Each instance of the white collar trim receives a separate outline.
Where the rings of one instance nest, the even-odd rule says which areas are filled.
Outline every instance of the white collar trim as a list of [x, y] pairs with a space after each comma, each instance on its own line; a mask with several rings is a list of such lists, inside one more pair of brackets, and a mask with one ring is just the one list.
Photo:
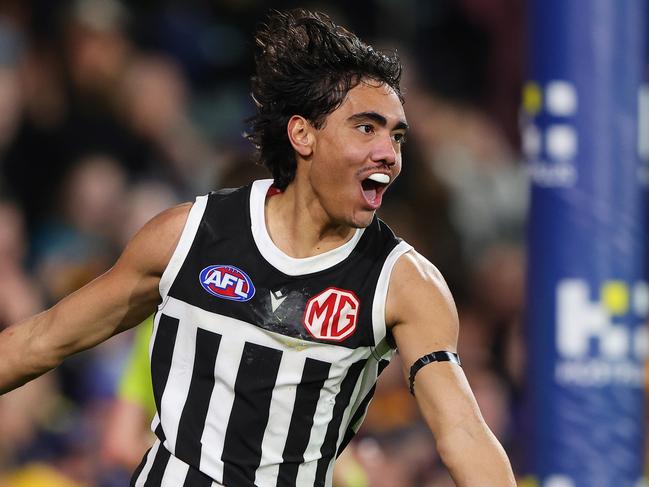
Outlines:
[[250, 202], [251, 232], [256, 245], [263, 258], [277, 269], [285, 274], [293, 276], [315, 273], [331, 267], [345, 260], [351, 253], [364, 233], [364, 229], [357, 229], [352, 238], [341, 246], [321, 254], [304, 258], [295, 258], [286, 254], [274, 244], [268, 233], [265, 221], [265, 201], [268, 190], [272, 184], [272, 179], [256, 180], [251, 187]]

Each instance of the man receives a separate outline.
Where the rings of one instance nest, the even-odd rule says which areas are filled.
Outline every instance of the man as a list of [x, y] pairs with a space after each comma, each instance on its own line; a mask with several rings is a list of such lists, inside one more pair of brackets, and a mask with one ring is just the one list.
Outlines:
[[401, 148], [407, 129], [399, 87], [401, 65], [396, 57], [378, 53], [323, 15], [296, 11], [272, 14], [256, 38], [258, 49], [252, 95], [259, 109], [248, 137], [258, 146], [261, 160], [273, 173], [274, 181], [258, 181], [241, 189], [214, 193], [162, 213], [143, 226], [111, 270], [44, 313], [10, 328], [0, 335], [0, 387], [6, 391], [58, 365], [64, 358], [137, 324], [157, 309], [151, 349], [153, 388], [158, 413], [152, 425], [157, 439], [132, 478], [134, 486], [330, 486], [334, 461], [359, 427], [373, 393], [376, 378], [397, 346], [412, 389], [451, 475], [459, 486], [514, 486], [514, 480], [506, 455], [484, 422], [455, 355], [458, 321], [452, 298], [439, 272], [375, 217], [385, 191], [401, 170]]

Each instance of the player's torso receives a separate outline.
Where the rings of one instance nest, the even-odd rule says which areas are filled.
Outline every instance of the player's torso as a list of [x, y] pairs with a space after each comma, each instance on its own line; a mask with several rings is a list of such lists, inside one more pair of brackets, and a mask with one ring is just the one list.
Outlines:
[[159, 412], [153, 424], [158, 437], [171, 456], [227, 486], [329, 485], [333, 459], [364, 415], [377, 376], [389, 355], [382, 313], [390, 267], [403, 248], [387, 228], [376, 220], [368, 229], [359, 232], [344, 246], [311, 259], [290, 259], [272, 244], [263, 223], [263, 203], [269, 183], [257, 181], [252, 187], [197, 200], [178, 248], [161, 282], [162, 304], [157, 314], [151, 353], [154, 393]]

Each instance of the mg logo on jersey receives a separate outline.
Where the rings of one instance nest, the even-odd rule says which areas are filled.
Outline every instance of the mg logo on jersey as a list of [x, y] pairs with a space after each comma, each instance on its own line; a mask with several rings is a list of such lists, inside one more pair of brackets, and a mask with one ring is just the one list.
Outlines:
[[355, 333], [359, 307], [359, 300], [353, 292], [332, 287], [307, 300], [303, 323], [311, 335], [318, 339], [333, 341], [341, 341]]
[[235, 301], [248, 301], [255, 295], [255, 288], [249, 276], [239, 268], [227, 265], [212, 265], [203, 269], [199, 276], [199, 280], [203, 288], [209, 293], [217, 297]]

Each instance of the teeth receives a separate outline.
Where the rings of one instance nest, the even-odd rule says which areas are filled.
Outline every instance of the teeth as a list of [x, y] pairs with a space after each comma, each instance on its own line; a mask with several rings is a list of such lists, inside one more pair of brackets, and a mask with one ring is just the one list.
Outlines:
[[390, 182], [390, 178], [388, 175], [381, 173], [375, 173], [370, 176], [367, 178], [378, 183], [383, 184], [387, 184]]

